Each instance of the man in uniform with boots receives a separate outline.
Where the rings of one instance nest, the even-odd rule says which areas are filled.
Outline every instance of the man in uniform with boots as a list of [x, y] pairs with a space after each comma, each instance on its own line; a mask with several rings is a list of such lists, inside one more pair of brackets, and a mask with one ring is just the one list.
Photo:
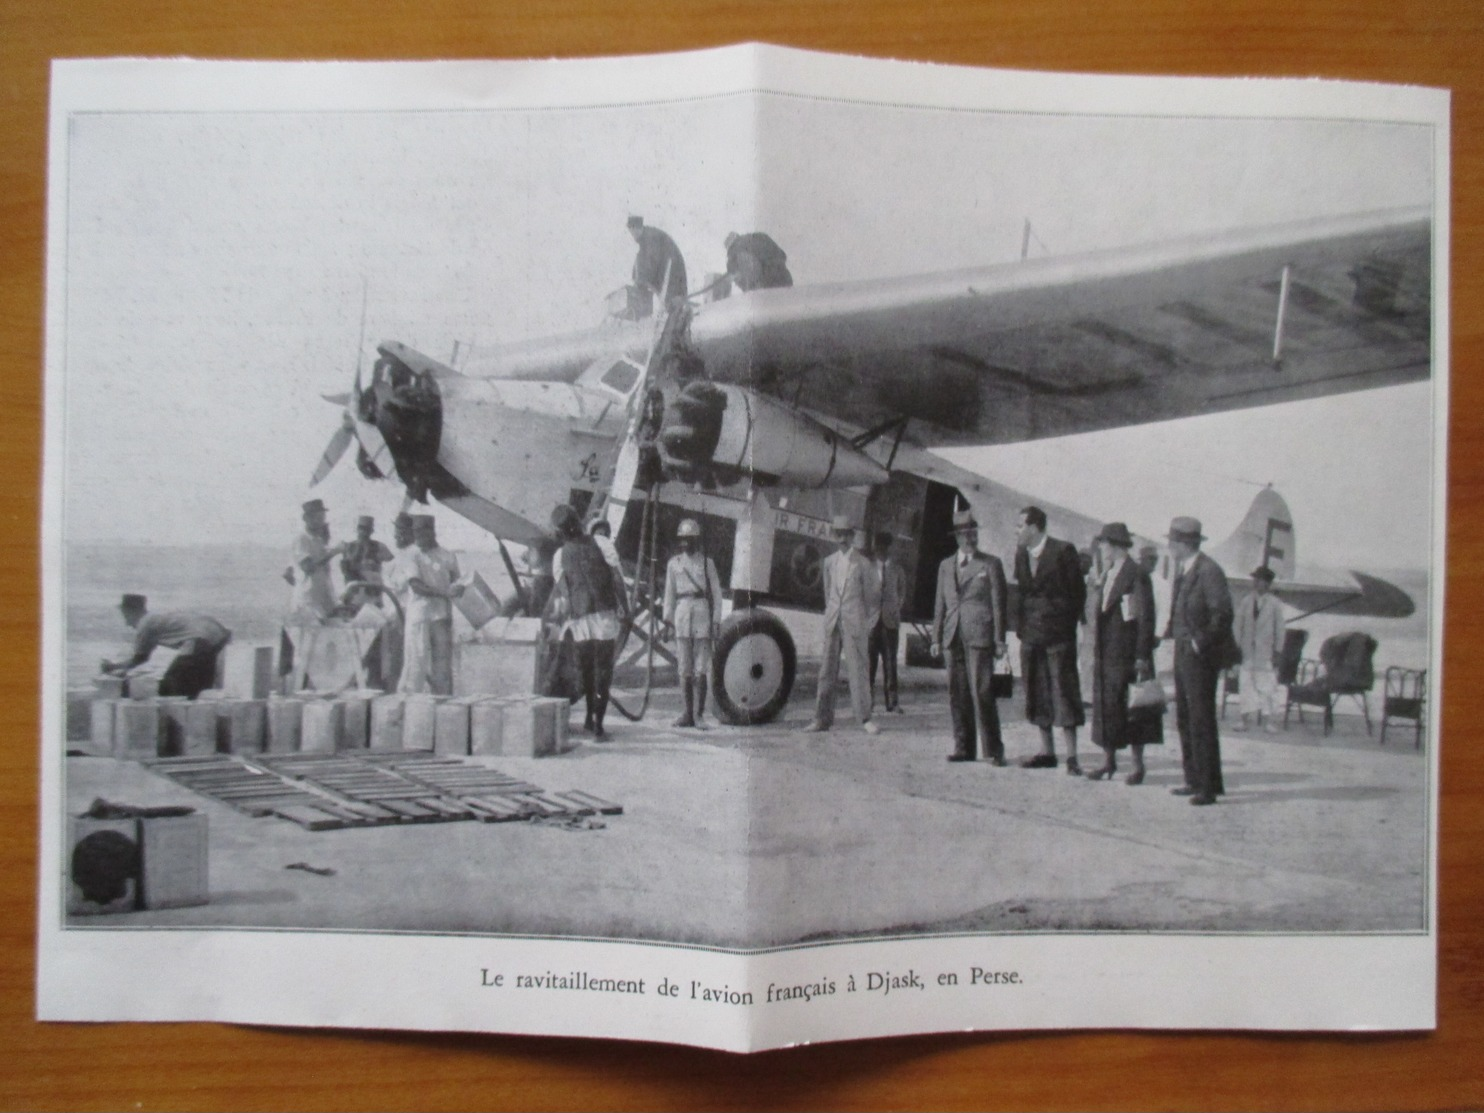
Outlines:
[[666, 638], [677, 637], [677, 659], [685, 711], [673, 726], [705, 728], [704, 715], [716, 624], [721, 602], [719, 578], [714, 562], [699, 551], [701, 529], [694, 519], [684, 519], [678, 527], [677, 539], [682, 551], [670, 558], [666, 568], [663, 608]]
[[552, 528], [560, 547], [553, 558], [554, 584], [550, 606], [554, 616], [563, 620], [559, 640], [571, 634], [587, 714], [583, 729], [591, 729], [596, 741], [606, 740], [604, 718], [609, 704], [617, 641], [622, 620], [627, 616], [627, 601], [621, 574], [610, 567], [602, 553], [584, 529], [579, 515], [571, 505], [557, 505], [551, 516]]

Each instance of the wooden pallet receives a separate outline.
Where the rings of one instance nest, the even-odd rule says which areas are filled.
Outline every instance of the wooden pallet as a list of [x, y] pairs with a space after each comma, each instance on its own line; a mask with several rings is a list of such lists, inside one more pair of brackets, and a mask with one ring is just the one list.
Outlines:
[[258, 769], [232, 755], [204, 755], [197, 757], [164, 758], [145, 762], [152, 770], [191, 790], [220, 801], [251, 817], [275, 816], [292, 821], [311, 831], [373, 825], [390, 819], [389, 813], [361, 806], [352, 801], [338, 800], [291, 783], [273, 773]]
[[302, 754], [208, 755], [155, 759], [144, 764], [189, 789], [218, 800], [252, 816], [278, 816], [310, 830], [471, 820], [489, 823], [544, 818], [622, 814], [622, 806], [579, 791], [549, 793], [534, 784], [455, 757], [397, 750]]
[[392, 769], [404, 776], [435, 788], [472, 806], [484, 806], [498, 815], [481, 816], [487, 823], [531, 816], [549, 817], [564, 815], [622, 814], [622, 806], [585, 793], [575, 792], [549, 793], [537, 786], [494, 769], [444, 756], [422, 752], [386, 751], [369, 751], [359, 757]]

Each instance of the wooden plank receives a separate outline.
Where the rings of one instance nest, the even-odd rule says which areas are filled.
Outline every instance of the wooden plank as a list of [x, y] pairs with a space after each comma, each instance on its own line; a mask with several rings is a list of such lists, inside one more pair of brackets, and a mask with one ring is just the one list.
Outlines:
[[513, 802], [496, 797], [471, 797], [462, 801], [470, 808], [480, 813], [483, 822], [502, 822], [522, 819], [529, 813]]
[[600, 814], [613, 815], [623, 814], [623, 806], [603, 799], [586, 792], [578, 790], [568, 790], [559, 794], [575, 801], [595, 807]]
[[309, 830], [314, 831], [343, 828], [347, 826], [346, 822], [314, 807], [298, 805], [281, 807], [273, 809], [273, 814], [292, 821]]

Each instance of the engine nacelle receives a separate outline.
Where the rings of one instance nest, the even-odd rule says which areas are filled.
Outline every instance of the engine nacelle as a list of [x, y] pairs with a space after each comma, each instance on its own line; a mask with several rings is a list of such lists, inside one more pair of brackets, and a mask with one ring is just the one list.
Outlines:
[[702, 382], [689, 384], [668, 408], [661, 437], [666, 462], [678, 471], [698, 473], [708, 466], [726, 472], [745, 474], [791, 487], [852, 487], [882, 483], [888, 479], [888, 470], [826, 426], [792, 410], [777, 400], [737, 386]]

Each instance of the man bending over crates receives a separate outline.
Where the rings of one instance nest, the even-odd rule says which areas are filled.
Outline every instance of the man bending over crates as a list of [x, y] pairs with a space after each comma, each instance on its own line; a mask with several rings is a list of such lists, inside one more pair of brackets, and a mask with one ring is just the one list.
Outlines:
[[202, 691], [214, 687], [218, 657], [231, 638], [231, 633], [221, 623], [207, 616], [184, 612], [148, 614], [146, 596], [138, 594], [124, 594], [119, 608], [126, 624], [136, 632], [132, 656], [125, 662], [102, 661], [102, 672], [124, 677], [131, 670], [147, 662], [157, 645], [177, 649], [177, 654], [160, 681], [159, 696], [185, 696], [194, 700]]
[[667, 564], [663, 608], [666, 637], [676, 636], [678, 666], [684, 701], [684, 714], [672, 724], [677, 727], [705, 727], [704, 715], [714, 636], [721, 603], [721, 591], [714, 561], [698, 552], [701, 529], [694, 519], [684, 519], [678, 527], [677, 538], [682, 551], [671, 558]]

